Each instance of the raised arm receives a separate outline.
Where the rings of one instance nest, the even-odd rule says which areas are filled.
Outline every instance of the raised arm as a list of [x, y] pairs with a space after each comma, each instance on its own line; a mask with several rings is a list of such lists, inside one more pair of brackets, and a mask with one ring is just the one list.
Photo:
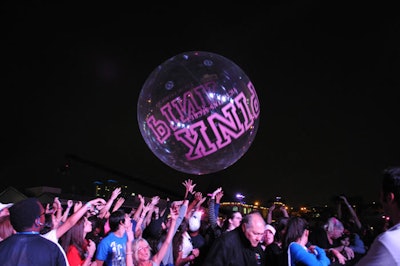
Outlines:
[[142, 229], [144, 229], [146, 225], [143, 223], [145, 223], [145, 219], [147, 214], [152, 207], [150, 202], [143, 207], [143, 208], [139, 218], [137, 221], [136, 229], [135, 234], [136, 238], [137, 237], [141, 236], [142, 232]]
[[199, 209], [201, 205], [206, 199], [206, 197], [203, 197], [201, 192], [195, 192], [194, 196], [194, 200], [190, 202], [189, 203], [188, 209], [186, 214], [186, 218], [189, 219], [193, 212]]
[[66, 221], [69, 215], [71, 209], [73, 205], [73, 201], [72, 200], [68, 200], [67, 202], [67, 206], [62, 216], [61, 221], [64, 222]]
[[117, 210], [122, 206], [125, 201], [125, 198], [121, 197], [119, 198], [118, 198], [112, 210], [112, 212], [116, 211]]
[[273, 217], [271, 216], [273, 216], [273, 212], [275, 209], [275, 204], [272, 204], [268, 209], [267, 217], [266, 222], [268, 224], [272, 224]]
[[133, 219], [137, 221], [139, 220], [140, 216], [145, 205], [145, 201], [144, 197], [140, 194], [138, 194], [138, 198], [140, 202], [138, 207], [133, 216]]
[[174, 235], [176, 231], [174, 229], [176, 225], [179, 213], [178, 209], [176, 208], [170, 208], [171, 222], [171, 224], [169, 228], [167, 233], [166, 238], [159, 249], [159, 251], [154, 255], [152, 259], [157, 265], [161, 263], [161, 262], [168, 250], [168, 246], [171, 245], [172, 240]]
[[[208, 208], [209, 220], [211, 227], [211, 228], [215, 228], [217, 225], [218, 211], [216, 211], [217, 207], [215, 206], [217, 205], [216, 200], [216, 195], [223, 190], [221, 189], [223, 188], [219, 187], [214, 192], [210, 194], [211, 198], [210, 199]], [[219, 196], [218, 204], [219, 204], [220, 198]], [[219, 207], [218, 208], [219, 210]]]
[[81, 202], [77, 203], [80, 204], [80, 208], [75, 211], [72, 215], [68, 217], [66, 221], [57, 228], [56, 233], [57, 238], [59, 238], [75, 224], [76, 224], [79, 219], [86, 214], [87, 211], [91, 209], [91, 207], [97, 205], [102, 204], [106, 204], [105, 200], [101, 198], [97, 198], [90, 201], [85, 204], [83, 206]]
[[150, 223], [157, 204], [159, 203], [160, 197], [158, 196], [153, 196], [150, 203], [150, 207], [143, 222], [145, 227], [147, 227]]
[[62, 219], [62, 214], [63, 209], [60, 201], [58, 197], [55, 197], [53, 201], [53, 208], [55, 212], [54, 214], [55, 214], [56, 219], [58, 226], [61, 223]]
[[343, 201], [347, 207], [356, 225], [359, 230], [362, 228], [362, 225], [355, 211], [345, 196], [340, 196], [340, 197]]
[[188, 199], [190, 201], [193, 196], [194, 192], [194, 187], [197, 185], [192, 183], [194, 182], [190, 179], [188, 179], [186, 180], [182, 183], [184, 185], [185, 189], [185, 194], [184, 199]]
[[118, 187], [114, 189], [109, 199], [106, 203], [104, 207], [100, 210], [99, 217], [100, 218], [108, 218], [110, 214], [110, 210], [113, 203], [118, 197], [121, 193], [121, 189], [122, 188]]

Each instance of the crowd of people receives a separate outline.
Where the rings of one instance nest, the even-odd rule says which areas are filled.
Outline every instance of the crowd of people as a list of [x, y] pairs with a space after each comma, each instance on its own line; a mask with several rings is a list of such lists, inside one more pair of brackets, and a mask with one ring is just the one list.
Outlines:
[[[96, 198], [86, 202], [68, 200], [67, 204], [63, 206], [58, 198], [54, 198], [53, 203], [44, 205], [36, 198], [28, 198], [14, 203], [0, 204], [0, 265], [10, 265], [31, 266], [40, 265], [99, 266], [103, 265], [112, 266], [190, 266], [224, 266], [269, 265], [274, 266], [291, 265], [400, 265], [400, 167], [392, 167], [384, 170], [380, 192], [380, 199], [383, 210], [388, 217], [389, 226], [369, 242], [365, 237], [365, 229], [357, 214], [345, 196], [341, 196], [337, 211], [322, 221], [288, 213], [284, 205], [271, 205], [265, 218], [258, 210], [243, 214], [238, 210], [227, 212], [220, 211], [220, 204], [224, 194], [222, 186], [207, 194], [195, 190], [196, 184], [190, 179], [183, 181], [184, 192], [180, 200], [172, 201], [165, 199], [166, 204], [160, 204], [160, 196], [154, 196], [147, 201], [142, 195], [138, 195], [139, 205], [135, 208], [128, 209], [124, 206], [125, 198], [121, 196], [121, 188], [114, 189], [109, 199]], [[347, 211], [343, 210], [341, 206], [347, 206]], [[274, 218], [277, 211], [280, 215]]]

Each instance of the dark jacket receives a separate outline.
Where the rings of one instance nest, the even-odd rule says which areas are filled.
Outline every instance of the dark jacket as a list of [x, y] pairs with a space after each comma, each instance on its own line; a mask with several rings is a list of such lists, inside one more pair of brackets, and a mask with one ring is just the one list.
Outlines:
[[239, 227], [229, 232], [224, 233], [218, 238], [215, 241], [212, 245], [205, 259], [203, 266], [248, 266], [265, 265], [265, 259], [264, 252], [260, 244], [256, 247], [252, 247], [249, 241], [245, 236], [242, 230], [241, 225]]

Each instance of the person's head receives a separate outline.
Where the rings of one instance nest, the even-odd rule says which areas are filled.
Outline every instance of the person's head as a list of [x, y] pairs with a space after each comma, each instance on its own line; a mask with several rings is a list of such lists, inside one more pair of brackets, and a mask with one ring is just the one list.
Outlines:
[[104, 235], [104, 221], [103, 219], [98, 217], [99, 216], [89, 216], [88, 219], [92, 224], [92, 231], [94, 235]]
[[332, 239], [337, 239], [343, 235], [344, 230], [344, 226], [342, 222], [335, 217], [329, 217], [327, 221], [324, 226], [324, 228], [327, 233], [328, 237], [329, 237]]
[[52, 229], [56, 228], [57, 220], [57, 219], [53, 213], [47, 213], [43, 216], [45, 216], [45, 220], [44, 225], [41, 229], [40, 234], [45, 234], [52, 230]]
[[195, 232], [199, 230], [200, 230], [201, 225], [202, 211], [195, 211], [188, 220], [189, 229], [191, 232]]
[[223, 231], [229, 231], [234, 229], [240, 226], [241, 223], [243, 218], [241, 212], [239, 211], [231, 211], [226, 218], [222, 227]]
[[8, 203], [4, 204], [0, 202], [0, 217], [4, 216], [8, 216], [9, 214], [9, 208], [14, 204], [12, 203]]
[[341, 245], [343, 245], [345, 247], [349, 247], [350, 245], [350, 234], [344, 234], [343, 236], [339, 238]]
[[70, 246], [74, 245], [77, 249], [82, 260], [85, 256], [86, 249], [85, 251], [84, 247], [86, 242], [85, 238], [86, 234], [92, 230], [92, 225], [90, 221], [88, 221], [87, 217], [83, 216], [66, 232], [61, 236], [60, 241], [61, 244], [64, 250], [67, 252]]
[[1, 241], [5, 239], [15, 233], [15, 231], [11, 224], [9, 215], [5, 216], [1, 216], [0, 219], [0, 241]]
[[13, 227], [17, 232], [32, 231], [39, 232], [44, 224], [45, 220], [45, 211], [41, 203], [35, 198], [28, 198], [14, 204], [9, 210], [10, 212], [10, 220]]
[[380, 199], [382, 205], [385, 213], [386, 214], [393, 219], [396, 213], [400, 213], [400, 167], [389, 167], [384, 170], [383, 173], [381, 192]]
[[88, 219], [89, 222], [90, 220], [92, 227], [92, 231], [87, 233], [86, 238], [89, 239], [93, 240], [96, 244], [97, 245], [104, 236], [105, 235], [104, 230], [105, 217], [104, 219], [100, 218], [97, 216], [89, 216]]
[[274, 238], [276, 231], [276, 230], [273, 225], [267, 224], [266, 223], [264, 234], [263, 241], [266, 246], [272, 244], [274, 242]]
[[244, 233], [246, 238], [247, 238], [253, 247], [257, 247], [263, 238], [266, 224], [264, 219], [260, 213], [258, 212], [252, 212], [243, 217], [241, 227]]
[[147, 240], [143, 238], [138, 238], [134, 240], [132, 244], [133, 259], [134, 265], [136, 265], [140, 262], [147, 261], [150, 259], [151, 255], [151, 248]]
[[276, 231], [275, 237], [275, 241], [279, 243], [283, 243], [282, 242], [286, 233], [286, 229], [289, 218], [290, 217], [281, 217], [278, 221], [275, 227], [277, 232]]
[[120, 229], [120, 226], [126, 227], [128, 222], [130, 222], [130, 220], [129, 215], [125, 213], [122, 209], [120, 209], [111, 213], [109, 219], [109, 224], [110, 230], [111, 232], [115, 232]]
[[294, 216], [295, 217], [290, 217], [287, 223], [285, 237], [284, 235], [283, 247], [286, 248], [288, 247], [290, 243], [295, 242], [299, 243], [299, 244], [304, 246], [307, 244], [308, 240], [309, 229], [308, 228], [308, 223], [305, 219], [300, 217]]

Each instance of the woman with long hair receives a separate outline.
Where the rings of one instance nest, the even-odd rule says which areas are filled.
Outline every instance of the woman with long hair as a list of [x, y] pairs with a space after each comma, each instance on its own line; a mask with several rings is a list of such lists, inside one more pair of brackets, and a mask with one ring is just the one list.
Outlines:
[[308, 228], [308, 222], [304, 219], [300, 217], [291, 217], [288, 221], [286, 229], [286, 233], [284, 238], [283, 247], [287, 251], [288, 265], [293, 266], [300, 265], [315, 266], [319, 266], [330, 265], [330, 261], [323, 249], [317, 246], [307, 246], [308, 242], [309, 229]]
[[81, 217], [77, 223], [68, 230], [60, 239], [61, 245], [65, 251], [67, 256], [68, 261], [71, 266], [87, 266], [92, 265], [92, 259], [96, 250], [96, 244], [91, 240], [86, 240], [86, 234], [92, 231], [92, 225], [86, 216]]

